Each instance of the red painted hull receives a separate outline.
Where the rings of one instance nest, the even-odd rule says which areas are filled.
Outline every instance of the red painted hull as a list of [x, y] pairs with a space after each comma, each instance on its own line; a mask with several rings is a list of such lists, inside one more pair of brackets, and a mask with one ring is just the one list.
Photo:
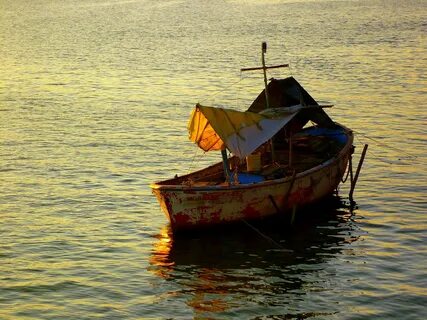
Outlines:
[[347, 164], [353, 150], [353, 133], [346, 128], [347, 141], [344, 147], [332, 158], [307, 170], [298, 173], [294, 176], [248, 184], [204, 186], [188, 185], [182, 183], [178, 184], [164, 182], [152, 184], [151, 187], [159, 202], [162, 209], [168, 218], [173, 230], [188, 229], [234, 222], [241, 220], [259, 219], [287, 211], [295, 206], [299, 208], [316, 202], [333, 193], [338, 186], [346, 170]]

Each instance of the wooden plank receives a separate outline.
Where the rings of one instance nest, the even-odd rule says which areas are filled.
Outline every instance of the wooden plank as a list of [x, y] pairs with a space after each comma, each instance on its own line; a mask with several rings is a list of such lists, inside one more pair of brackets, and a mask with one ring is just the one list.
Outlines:
[[239, 69], [243, 72], [246, 71], [261, 70], [274, 69], [276, 68], [289, 67], [289, 64], [282, 64], [280, 65], [269, 66], [261, 67], [257, 67], [243, 68]]

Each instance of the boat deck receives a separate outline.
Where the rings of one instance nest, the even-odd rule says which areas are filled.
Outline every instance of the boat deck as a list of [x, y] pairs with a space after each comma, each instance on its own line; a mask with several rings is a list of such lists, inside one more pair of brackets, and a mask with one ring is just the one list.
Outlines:
[[222, 162], [216, 164], [204, 169], [179, 177], [156, 183], [159, 185], [185, 185], [198, 187], [211, 186], [228, 186], [229, 182], [242, 184], [282, 178], [293, 175], [294, 172], [299, 173], [306, 171], [321, 164], [330, 159], [339, 153], [345, 144], [346, 140], [346, 133], [341, 130], [330, 130], [325, 134], [318, 134], [312, 135], [313, 129], [308, 129], [294, 135], [290, 145], [289, 140], [283, 140], [274, 139], [274, 160], [271, 152], [270, 143], [266, 143], [253, 152], [261, 155], [259, 170], [248, 171], [247, 166], [247, 161], [234, 157], [229, 159], [231, 177], [228, 182], [225, 176]]
[[[308, 139], [304, 137], [300, 139], [295, 139], [292, 144], [292, 151], [289, 150], [289, 145], [281, 145], [275, 143], [275, 158], [273, 161], [271, 152], [262, 152], [260, 171], [248, 171], [246, 161], [241, 161], [237, 158], [230, 158], [231, 175], [230, 182], [248, 183], [261, 181], [256, 177], [260, 177], [264, 180], [271, 180], [293, 175], [294, 171], [298, 173], [302, 172], [321, 164], [336, 155], [341, 149], [332, 139], [321, 137], [312, 137]], [[201, 186], [228, 185], [222, 167], [222, 162], [213, 167], [207, 168], [203, 175], [199, 175], [195, 174], [187, 177], [187, 181], [191, 181], [192, 186]], [[241, 176], [244, 178], [242, 181]]]

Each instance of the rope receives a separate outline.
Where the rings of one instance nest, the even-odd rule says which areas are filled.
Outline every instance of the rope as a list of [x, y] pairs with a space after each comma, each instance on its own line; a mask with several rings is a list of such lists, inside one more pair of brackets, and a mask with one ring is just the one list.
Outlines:
[[188, 170], [188, 174], [192, 172], [193, 166], [195, 162], [195, 160], [197, 156], [198, 150], [200, 149], [196, 148], [193, 156], [189, 167]]
[[[359, 135], [360, 135], [376, 143], [380, 146], [386, 147], [390, 149], [398, 152], [406, 156], [408, 159], [412, 159], [413, 160], [418, 158], [418, 156], [416, 156], [405, 151], [404, 150], [390, 145], [373, 138], [363, 133], [353, 130], [355, 132]], [[400, 160], [399, 158], [398, 160]]]
[[346, 182], [349, 176], [350, 172], [351, 170], [352, 172], [352, 157], [350, 154], [348, 162], [348, 168], [346, 176], [343, 180], [341, 177], [341, 182], [344, 183]]
[[241, 220], [249, 227], [256, 232], [262, 237], [268, 241], [276, 246], [277, 248], [284, 249], [284, 247], [270, 237], [261, 232], [261, 231], [251, 224], [244, 219]]
[[239, 80], [232, 83], [226, 88], [219, 90], [215, 92], [210, 95], [208, 95], [205, 99], [201, 101], [202, 103], [208, 100], [209, 99], [211, 99], [220, 93], [222, 93], [229, 89], [229, 88], [233, 87], [245, 79], [241, 76]]

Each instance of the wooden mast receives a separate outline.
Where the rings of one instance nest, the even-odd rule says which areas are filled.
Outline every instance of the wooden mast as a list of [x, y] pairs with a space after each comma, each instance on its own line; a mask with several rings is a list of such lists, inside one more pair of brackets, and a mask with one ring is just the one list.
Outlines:
[[262, 42], [262, 64], [264, 80], [265, 88], [266, 107], [267, 109], [270, 108], [269, 99], [268, 88], [267, 77], [265, 61], [265, 54], [267, 50], [267, 44], [266, 42]]
[[[247, 71], [259, 70], [263, 70], [264, 82], [265, 86], [265, 90], [266, 108], [270, 108], [269, 96], [268, 91], [267, 70], [270, 69], [286, 67], [290, 66], [288, 64], [284, 64], [271, 66], [266, 66], [265, 61], [265, 54], [267, 51], [267, 44], [266, 42], [262, 42], [262, 67], [258, 67], [244, 68], [241, 69], [242, 72]], [[273, 141], [271, 138], [271, 146], [272, 160], [274, 161], [276, 160], [275, 151]]]
[[265, 54], [267, 51], [267, 44], [266, 42], [262, 42], [262, 67], [258, 67], [240, 68], [241, 72], [249, 71], [262, 70], [263, 70], [264, 78], [265, 90], [266, 100], [266, 104], [267, 108], [270, 108], [269, 104], [268, 91], [267, 87], [268, 85], [267, 80], [267, 76], [266, 71], [269, 69], [281, 68], [285, 67], [289, 67], [289, 65], [287, 64], [276, 65], [270, 66], [266, 66], [265, 61]]

